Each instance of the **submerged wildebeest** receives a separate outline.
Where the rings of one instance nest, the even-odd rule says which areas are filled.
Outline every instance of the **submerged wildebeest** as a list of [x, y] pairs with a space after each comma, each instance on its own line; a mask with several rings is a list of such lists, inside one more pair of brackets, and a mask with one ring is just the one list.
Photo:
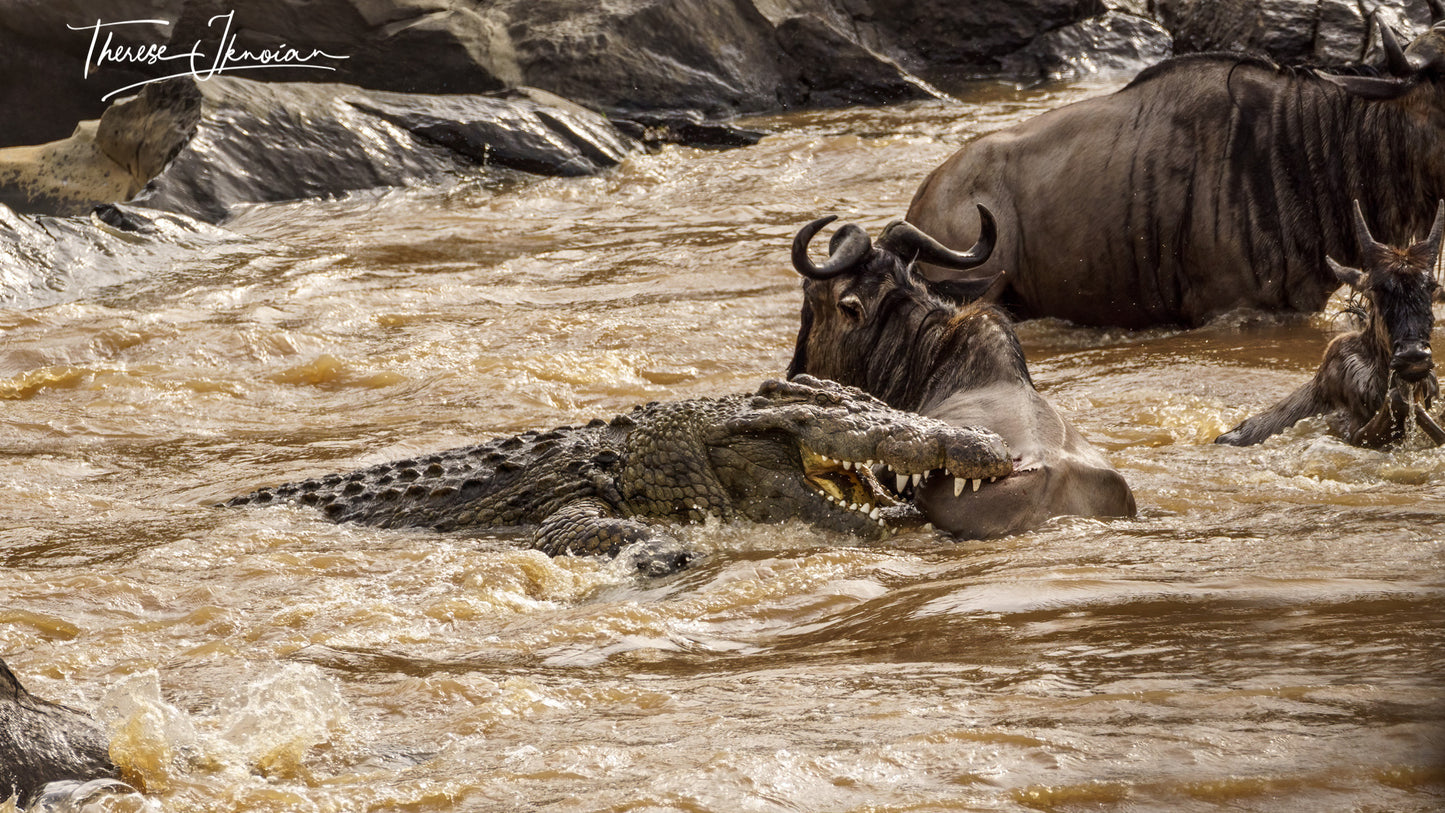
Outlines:
[[974, 268], [987, 257], [995, 237], [990, 213], [979, 207], [984, 227], [980, 241], [967, 252], [950, 251], [907, 222], [890, 223], [874, 246], [865, 231], [852, 223], [839, 228], [831, 243], [829, 260], [818, 266], [808, 256], [808, 243], [833, 217], [816, 220], [796, 234], [792, 257], [795, 269], [805, 277], [801, 325], [788, 373], [825, 376], [869, 391], [893, 407], [913, 411], [957, 425], [987, 428], [1001, 435], [1015, 459], [1013, 473], [981, 486], [944, 477], [897, 479], [900, 492], [913, 488], [916, 504], [937, 527], [964, 537], [981, 538], [1028, 530], [1055, 516], [1133, 516], [1137, 508], [1129, 486], [1107, 460], [1036, 390], [1011, 321], [997, 307], [975, 302], [988, 282], [927, 281], [916, 271], [915, 258], [961, 271]]
[[1403, 249], [1379, 243], [1372, 236], [1357, 202], [1354, 211], [1354, 223], [1364, 262], [1363, 269], [1348, 268], [1328, 260], [1335, 275], [1356, 292], [1360, 303], [1352, 310], [1364, 322], [1359, 330], [1335, 337], [1326, 348], [1321, 366], [1311, 380], [1262, 414], [1247, 419], [1215, 442], [1240, 446], [1256, 444], [1310, 416], [1327, 415], [1332, 429], [1352, 444], [1376, 448], [1403, 440], [1411, 419], [1438, 445], [1445, 442], [1445, 433], [1426, 411], [1438, 393], [1430, 344], [1433, 323], [1432, 300], [1440, 285], [1433, 271], [1445, 231], [1445, 202], [1439, 203], [1433, 227], [1425, 240]]
[[14, 794], [23, 808], [49, 783], [67, 780], [83, 781], [102, 778], [119, 778], [119, 771], [109, 758], [107, 738], [90, 717], [79, 711], [35, 697], [26, 690], [4, 662], [0, 659], [0, 803]]
[[[979, 233], [973, 202], [989, 206], [1002, 226], [998, 247], [976, 276], [1007, 272], [1005, 283], [993, 295], [1017, 318], [1052, 316], [1083, 324], [1137, 328], [1165, 324], [1196, 326], [1235, 308], [1317, 313], [1339, 284], [1325, 266], [1326, 255], [1361, 265], [1350, 227], [1350, 204], [1357, 197], [1372, 214], [1380, 238], [1398, 243], [1429, 228], [1429, 204], [1445, 195], [1445, 25], [1435, 25], [1403, 51], [1383, 25], [1389, 75], [1341, 75], [1303, 68], [1285, 68], [1255, 57], [1217, 54], [1178, 57], [1147, 69], [1115, 94], [1074, 103], [972, 141], [930, 174], [916, 193], [905, 219], [950, 247], [968, 246]], [[1431, 0], [1436, 24], [1443, 21], [1439, 1]]]

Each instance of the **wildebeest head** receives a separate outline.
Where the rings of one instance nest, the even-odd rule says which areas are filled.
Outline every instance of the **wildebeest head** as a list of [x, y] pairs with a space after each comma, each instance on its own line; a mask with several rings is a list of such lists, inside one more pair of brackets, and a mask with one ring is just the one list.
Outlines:
[[[925, 334], [941, 337], [968, 335], [968, 331], [940, 330], [945, 322], [960, 322], [971, 317], [986, 321], [992, 314], [991, 308], [961, 309], [957, 306], [980, 298], [998, 276], [972, 280], [963, 273], [982, 264], [989, 257], [997, 237], [993, 214], [979, 204], [981, 230], [975, 245], [967, 251], [951, 250], [904, 220], [888, 224], [875, 245], [860, 226], [845, 223], [831, 238], [828, 259], [820, 265], [810, 259], [808, 251], [812, 238], [836, 217], [822, 217], [799, 230], [792, 244], [793, 267], [805, 278], [801, 325], [788, 375], [805, 372], [863, 388], [898, 408], [917, 409], [926, 393], [927, 376], [910, 369], [932, 353], [919, 354], [919, 337]], [[961, 272], [944, 280], [931, 281], [915, 270], [917, 260]], [[965, 354], [986, 359], [998, 354]], [[1020, 352], [1017, 367], [1026, 375]]]
[[1391, 372], [1411, 384], [1425, 378], [1433, 368], [1430, 340], [1433, 323], [1432, 299], [1440, 286], [1434, 271], [1445, 229], [1445, 200], [1439, 204], [1432, 229], [1425, 240], [1403, 249], [1377, 242], [1371, 234], [1357, 199], [1354, 203], [1354, 227], [1363, 258], [1363, 269], [1344, 267], [1328, 257], [1326, 261], [1337, 278], [1364, 297], [1368, 323], [1366, 329], [1376, 347], [1389, 354]]
[[[938, 529], [967, 538], [989, 537], [1033, 528], [1053, 516], [1131, 516], [1137, 511], [1133, 495], [1123, 477], [1034, 387], [1012, 320], [995, 306], [978, 301], [1002, 275], [968, 274], [989, 257], [997, 236], [993, 215], [980, 204], [978, 238], [967, 252], [950, 251], [916, 227], [901, 221], [890, 224], [873, 244], [861, 227], [841, 226], [831, 242], [828, 260], [818, 266], [808, 256], [809, 241], [834, 218], [818, 219], [801, 230], [793, 242], [793, 265], [805, 277], [801, 327], [788, 375], [804, 373], [830, 378], [870, 392], [894, 408], [923, 413], [959, 427], [985, 427], [1003, 438], [1014, 458], [1012, 473], [995, 481], [941, 477], [897, 481], [898, 493], [911, 493], [921, 511]], [[920, 261], [951, 269], [946, 278], [926, 278], [915, 266]]]

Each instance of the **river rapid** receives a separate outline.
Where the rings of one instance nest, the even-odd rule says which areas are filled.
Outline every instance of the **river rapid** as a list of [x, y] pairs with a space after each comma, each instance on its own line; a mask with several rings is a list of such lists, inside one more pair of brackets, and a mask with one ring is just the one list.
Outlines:
[[878, 544], [792, 525], [708, 524], [680, 532], [704, 557], [676, 577], [644, 581], [616, 563], [527, 552], [514, 537], [335, 527], [308, 510], [207, 507], [253, 488], [613, 414], [641, 402], [751, 390], [787, 366], [802, 298], [787, 248], [798, 226], [829, 213], [876, 231], [903, 212], [922, 177], [970, 138], [1112, 87], [1074, 84], [1025, 89], [989, 83], [958, 100], [754, 120], [775, 133], [753, 147], [715, 153], [670, 147], [586, 180], [488, 174], [440, 186], [251, 208], [223, 225], [244, 239], [59, 305], [0, 312], [0, 653], [34, 693], [94, 712], [112, 734], [111, 754], [165, 811], [1435, 811], [1445, 806], [1445, 453], [1416, 442], [1386, 453], [1349, 448], [1312, 420], [1257, 448], [1216, 448], [1211, 439], [1301, 384], [1315, 368], [1334, 320], [1236, 315], [1195, 331], [1108, 332], [1043, 321], [1020, 326], [1035, 381], [1131, 481], [1141, 510], [1137, 520], [1065, 519], [1012, 538], [962, 542], [922, 531]]

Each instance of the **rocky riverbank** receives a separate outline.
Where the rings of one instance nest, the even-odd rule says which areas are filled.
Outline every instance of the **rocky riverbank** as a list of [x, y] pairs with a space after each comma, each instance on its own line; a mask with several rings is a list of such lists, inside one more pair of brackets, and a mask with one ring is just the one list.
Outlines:
[[[128, 0], [110, 5], [103, 21], [69, 1], [20, 0], [0, 6], [0, 99], [19, 114], [0, 122], [0, 145], [46, 143], [0, 149], [0, 197], [10, 232], [43, 235], [36, 216], [75, 216], [82, 232], [95, 205], [122, 201], [218, 224], [243, 204], [334, 196], [361, 189], [434, 183], [448, 176], [487, 170], [570, 176], [599, 172], [660, 141], [723, 147], [755, 143], [761, 134], [730, 126], [729, 116], [800, 108], [885, 103], [940, 95], [963, 79], [992, 76], [1031, 81], [1109, 71], [1129, 73], [1179, 52], [1226, 49], [1261, 52], [1287, 62], [1336, 65], [1378, 60], [1378, 36], [1356, 3], [1343, 0], [981, 0], [965, 6], [944, 0], [508, 0], [479, 4], [463, 0], [273, 0], [230, 10], [211, 0]], [[1429, 18], [1424, 2], [1381, 2], [1378, 18], [1406, 38]], [[228, 71], [259, 53], [277, 61], [249, 71]], [[36, 238], [17, 241], [10, 261], [35, 254]]]
[[[1117, 53], [1245, 48], [1286, 60], [1337, 64], [1358, 60], [1364, 39], [1361, 6], [1353, 0], [978, 0], [965, 4], [944, 0], [595, 0], [272, 0], [228, 6], [218, 0], [127, 0], [108, 4], [101, 20], [91, 6], [71, 0], [18, 0], [0, 6], [0, 104], [23, 113], [0, 124], [0, 147], [62, 139], [82, 120], [97, 118], [116, 89], [183, 70], [239, 67], [224, 55], [294, 48], [296, 58], [263, 71], [267, 81], [323, 81], [402, 93], [479, 94], [525, 85], [546, 90], [609, 115], [686, 111], [709, 118], [801, 108], [883, 103], [927, 96], [964, 78], [1055, 71], [1054, 57], [1036, 53], [1064, 47], [1098, 48], [1104, 65]], [[1382, 14], [1405, 35], [1427, 18], [1423, 0], [1381, 0]]]

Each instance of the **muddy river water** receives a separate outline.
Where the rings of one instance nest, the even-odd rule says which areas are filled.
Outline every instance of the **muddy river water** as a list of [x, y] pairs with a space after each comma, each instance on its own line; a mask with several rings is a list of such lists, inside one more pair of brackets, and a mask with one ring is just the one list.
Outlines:
[[1026, 535], [969, 543], [920, 532], [877, 544], [802, 527], [712, 523], [681, 532], [704, 558], [681, 575], [648, 582], [607, 561], [541, 556], [509, 537], [338, 527], [297, 509], [218, 510], [208, 504], [255, 487], [612, 414], [639, 402], [749, 390], [787, 365], [802, 298], [786, 254], [794, 230], [831, 212], [874, 231], [901, 213], [924, 174], [972, 137], [1109, 87], [1076, 85], [1027, 90], [985, 85], [966, 100], [758, 120], [776, 133], [755, 146], [721, 153], [669, 148], [592, 179], [460, 178], [445, 186], [252, 208], [225, 225], [246, 241], [67, 303], [0, 313], [0, 653], [37, 694], [91, 710], [110, 730], [112, 755], [167, 811], [1435, 811], [1445, 803], [1445, 454], [1416, 443], [1385, 453], [1348, 448], [1311, 421], [1255, 449], [1216, 448], [1212, 437], [1301, 384], [1315, 366], [1333, 320], [1232, 316], [1202, 330], [1129, 333], [1038, 322], [1021, 326], [1035, 380], [1131, 480], [1141, 511], [1137, 520], [1063, 519]]

